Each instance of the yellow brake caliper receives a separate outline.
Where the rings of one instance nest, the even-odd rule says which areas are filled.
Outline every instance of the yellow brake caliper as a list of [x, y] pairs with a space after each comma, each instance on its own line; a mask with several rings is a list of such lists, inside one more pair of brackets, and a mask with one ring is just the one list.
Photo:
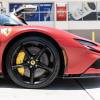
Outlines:
[[[16, 59], [16, 64], [22, 64], [24, 60], [25, 56], [25, 52], [21, 51], [20, 51]], [[20, 67], [22, 68], [17, 68], [17, 69], [19, 73], [19, 74], [23, 76], [25, 72], [24, 66]]]

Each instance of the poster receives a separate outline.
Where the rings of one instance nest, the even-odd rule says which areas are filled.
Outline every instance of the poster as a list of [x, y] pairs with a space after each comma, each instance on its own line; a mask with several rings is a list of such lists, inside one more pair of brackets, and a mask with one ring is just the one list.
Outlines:
[[69, 5], [69, 13], [68, 17], [69, 15], [69, 20], [79, 21], [80, 20], [96, 20], [96, 2], [70, 2]]
[[24, 16], [26, 21], [53, 21], [54, 19], [54, 15], [53, 10], [54, 12], [53, 8], [53, 4], [51, 3], [10, 3], [9, 6], [9, 12], [12, 12], [17, 9], [24, 5], [36, 5], [37, 7], [37, 8], [36, 12], [29, 12], [23, 13], [23, 17]]
[[57, 3], [56, 7], [56, 11], [57, 21], [66, 21], [67, 19], [67, 10], [66, 5], [58, 5]]

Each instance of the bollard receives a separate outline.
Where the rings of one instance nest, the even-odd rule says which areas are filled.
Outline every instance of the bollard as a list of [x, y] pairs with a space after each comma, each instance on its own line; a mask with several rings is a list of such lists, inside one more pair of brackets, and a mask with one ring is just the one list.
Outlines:
[[94, 41], [95, 43], [96, 37], [96, 33], [94, 32], [92, 32], [92, 41]]

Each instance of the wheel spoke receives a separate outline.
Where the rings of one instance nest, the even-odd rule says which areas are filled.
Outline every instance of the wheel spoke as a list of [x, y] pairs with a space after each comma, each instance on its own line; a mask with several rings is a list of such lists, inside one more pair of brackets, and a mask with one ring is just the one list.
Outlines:
[[23, 68], [21, 67], [27, 68], [28, 66], [28, 64], [22, 63], [24, 64], [19, 64], [12, 66], [12, 70], [14, 70], [18, 68]]
[[33, 84], [34, 82], [35, 69], [34, 68], [30, 68], [30, 83]]
[[37, 60], [45, 53], [47, 47], [45, 47], [37, 53], [35, 57]]
[[37, 67], [45, 70], [51, 73], [53, 72], [53, 68], [49, 68], [48, 66], [44, 64], [39, 62], [39, 65], [38, 63]]
[[29, 60], [32, 55], [30, 51], [29, 52], [28, 48], [23, 45], [23, 48], [26, 55]]

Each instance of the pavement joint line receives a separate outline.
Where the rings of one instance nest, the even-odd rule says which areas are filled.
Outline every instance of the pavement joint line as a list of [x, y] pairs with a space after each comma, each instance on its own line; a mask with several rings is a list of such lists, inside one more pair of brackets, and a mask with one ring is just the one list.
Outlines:
[[75, 80], [80, 86], [87, 94], [92, 100], [95, 100], [93, 96], [87, 91], [79, 80], [75, 79]]

